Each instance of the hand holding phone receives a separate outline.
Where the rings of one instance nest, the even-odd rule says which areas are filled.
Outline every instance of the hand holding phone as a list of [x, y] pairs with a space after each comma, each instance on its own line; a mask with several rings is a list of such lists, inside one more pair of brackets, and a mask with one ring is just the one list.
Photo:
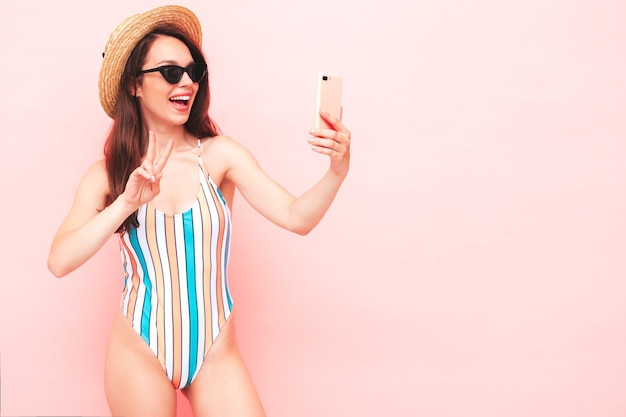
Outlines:
[[315, 126], [318, 130], [322, 128], [333, 129], [320, 115], [320, 111], [324, 111], [328, 113], [339, 120], [341, 119], [342, 95], [342, 77], [336, 74], [322, 72], [318, 74], [317, 87], [317, 105], [316, 107]]

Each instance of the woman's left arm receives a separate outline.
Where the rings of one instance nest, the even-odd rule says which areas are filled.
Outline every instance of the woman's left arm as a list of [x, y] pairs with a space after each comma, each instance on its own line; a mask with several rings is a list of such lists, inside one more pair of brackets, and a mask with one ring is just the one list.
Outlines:
[[229, 180], [233, 182], [250, 205], [265, 217], [281, 227], [302, 235], [309, 233], [320, 221], [330, 206], [348, 172], [349, 166], [351, 133], [339, 120], [325, 113], [321, 113], [322, 117], [329, 123], [332, 129], [314, 129], [310, 132], [312, 137], [309, 141], [313, 151], [329, 156], [330, 160], [330, 167], [323, 177], [314, 185], [299, 197], [294, 196], [263, 172], [258, 163], [250, 153], [242, 147], [230, 147], [234, 151], [230, 152], [231, 160], [226, 176]]

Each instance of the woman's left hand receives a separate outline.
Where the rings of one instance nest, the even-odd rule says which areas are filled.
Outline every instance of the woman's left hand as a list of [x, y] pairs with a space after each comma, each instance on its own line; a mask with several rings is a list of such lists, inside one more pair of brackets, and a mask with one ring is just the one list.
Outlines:
[[311, 129], [310, 134], [313, 136], [309, 140], [312, 150], [330, 157], [330, 170], [337, 175], [342, 176], [346, 176], [349, 168], [350, 152], [351, 133], [341, 122], [341, 121], [325, 112], [320, 112], [321, 117], [332, 127], [330, 128]]

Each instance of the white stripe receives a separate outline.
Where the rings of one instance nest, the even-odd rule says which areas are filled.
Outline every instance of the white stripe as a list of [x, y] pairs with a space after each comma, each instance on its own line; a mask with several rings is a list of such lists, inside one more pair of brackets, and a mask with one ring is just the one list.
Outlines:
[[210, 295], [212, 316], [211, 314], [212, 324], [211, 322], [213, 336], [212, 340], [214, 342], [219, 332], [219, 320], [217, 298], [217, 246], [219, 231], [219, 218], [217, 209], [212, 199], [211, 191], [204, 187], [208, 187], [205, 182], [203, 185], [204, 191], [208, 204], [210, 215], [210, 219], [205, 219], [205, 221], [210, 221], [212, 230], [211, 229], [210, 243], [211, 247], [210, 254], [211, 262], [210, 279]]
[[[129, 237], [128, 242], [128, 249], [136, 261], [137, 270], [134, 272], [138, 282], [136, 289], [136, 296], [134, 306], [132, 320], [133, 327], [138, 334], [141, 335], [141, 319], [143, 303], [145, 298], [145, 288], [143, 280], [145, 272], [139, 258], [138, 254]], [[137, 217], [141, 225], [143, 221], [141, 217], [142, 213], [145, 213], [145, 210], [139, 209]]]
[[222, 241], [222, 253], [220, 253], [221, 271], [222, 271], [221, 280], [221, 287], [224, 313], [226, 320], [229, 316], [231, 311], [228, 304], [227, 289], [228, 259], [226, 256], [228, 238], [230, 235], [231, 229], [230, 216], [230, 212], [227, 205], [219, 196], [219, 190], [217, 186], [209, 176], [209, 182], [216, 194], [217, 202], [223, 210], [225, 215], [224, 215], [222, 220], [224, 223], [224, 231]]
[[226, 255], [227, 249], [227, 238], [230, 234], [230, 223], [226, 220], [224, 236], [224, 239], [222, 247], [222, 258], [221, 256], [222, 264], [222, 289], [224, 304], [225, 317], [228, 318], [230, 314], [230, 307], [228, 302], [227, 289], [227, 281], [228, 263], [228, 259]]
[[[137, 233], [138, 241], [146, 264], [147, 270], [142, 276], [142, 286], [145, 300], [147, 293], [147, 287], [145, 284], [146, 274], [149, 281], [151, 289], [150, 302], [149, 333], [148, 332], [149, 345], [156, 357], [157, 353], [157, 346], [156, 311], [158, 300], [156, 288], [156, 273], [154, 267], [154, 262], [147, 239], [147, 233]], [[145, 208], [141, 212], [141, 219], [139, 219], [144, 229], [145, 229], [147, 221], [147, 212]], [[139, 305], [143, 310], [143, 303]]]
[[206, 331], [205, 324], [204, 287], [203, 289], [203, 271], [204, 267], [203, 252], [203, 245], [202, 214], [199, 201], [197, 199], [192, 212], [194, 229], [194, 245], [195, 277], [197, 310], [198, 330], [198, 342], [196, 362], [196, 369], [193, 376], [194, 378], [203, 361], [205, 346]]
[[186, 263], [184, 239], [184, 231], [182, 215], [176, 215], [174, 218], [174, 223], [176, 246], [176, 252], [178, 259], [178, 267], [180, 294], [181, 316], [182, 359], [181, 380], [181, 384], [186, 383], [188, 377], [189, 359], [189, 340], [190, 336], [189, 327], [189, 314], [188, 291], [185, 277], [187, 273], [186, 268]]
[[163, 296], [164, 318], [164, 342], [165, 362], [166, 372], [170, 380], [173, 378], [173, 351], [174, 347], [173, 334], [172, 297], [171, 271], [167, 254], [167, 247], [165, 229], [165, 217], [163, 213], [156, 211], [156, 216], [155, 221], [157, 245], [162, 266], [164, 279]]

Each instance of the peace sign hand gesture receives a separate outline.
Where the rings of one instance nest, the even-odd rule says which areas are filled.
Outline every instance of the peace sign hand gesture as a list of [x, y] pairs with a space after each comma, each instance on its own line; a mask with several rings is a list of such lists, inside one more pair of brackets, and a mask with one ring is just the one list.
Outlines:
[[154, 131], [149, 131], [149, 140], [147, 152], [142, 164], [131, 173], [122, 196], [129, 205], [138, 207], [154, 199], [160, 193], [160, 180], [162, 177], [162, 170], [170, 155], [173, 147], [173, 140], [169, 141], [163, 155], [158, 152], [156, 144], [156, 137]]

